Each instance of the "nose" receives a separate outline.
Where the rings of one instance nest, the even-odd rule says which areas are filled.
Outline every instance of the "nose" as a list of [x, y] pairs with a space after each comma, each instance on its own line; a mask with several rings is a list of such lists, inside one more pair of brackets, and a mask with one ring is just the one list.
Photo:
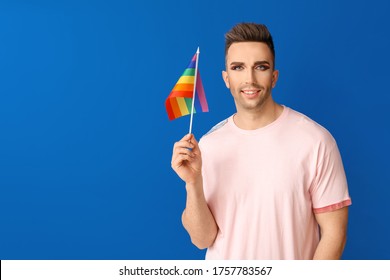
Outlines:
[[247, 69], [246, 74], [245, 80], [245, 84], [254, 84], [256, 82], [254, 70], [252, 69]]

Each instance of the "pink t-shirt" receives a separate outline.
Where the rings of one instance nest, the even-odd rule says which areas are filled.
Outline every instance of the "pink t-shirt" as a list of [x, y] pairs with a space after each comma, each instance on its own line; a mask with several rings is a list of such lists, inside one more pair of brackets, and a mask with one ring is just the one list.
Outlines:
[[312, 259], [319, 240], [319, 229], [314, 214], [338, 209], [351, 204], [345, 173], [339, 151], [335, 140], [327, 130], [306, 116], [285, 106], [283, 112], [277, 120], [262, 128], [254, 130], [244, 130], [237, 127], [231, 117], [217, 125], [200, 140], [200, 148], [202, 153], [204, 188], [206, 200], [219, 228], [215, 242], [207, 251], [205, 259]]

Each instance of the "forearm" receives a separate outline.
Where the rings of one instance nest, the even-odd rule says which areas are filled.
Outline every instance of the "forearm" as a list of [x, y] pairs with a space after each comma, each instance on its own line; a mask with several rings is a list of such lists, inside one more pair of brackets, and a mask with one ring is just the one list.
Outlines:
[[194, 245], [201, 249], [203, 249], [211, 246], [213, 243], [217, 234], [218, 229], [214, 218], [208, 206], [204, 196], [202, 180], [199, 180], [199, 182], [191, 184], [186, 184], [187, 196], [186, 207], [183, 212], [182, 219], [183, 225], [189, 234]]
[[345, 246], [346, 240], [346, 236], [344, 233], [335, 234], [335, 235], [328, 234], [323, 235], [318, 245], [313, 258], [315, 260], [339, 260], [341, 257]]
[[343, 207], [343, 208], [325, 213], [315, 214], [316, 219], [320, 227], [321, 233], [321, 237], [315, 253], [313, 258], [317, 260], [324, 259], [331, 259], [336, 260], [341, 258], [346, 242], [347, 231], [348, 213], [348, 207]]

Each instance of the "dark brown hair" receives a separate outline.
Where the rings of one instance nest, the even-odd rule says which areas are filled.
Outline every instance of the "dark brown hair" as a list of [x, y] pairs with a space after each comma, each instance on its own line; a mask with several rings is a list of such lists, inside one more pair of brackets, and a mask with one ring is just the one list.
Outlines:
[[233, 43], [244, 42], [258, 42], [265, 43], [270, 49], [273, 56], [274, 64], [275, 66], [275, 52], [273, 40], [271, 35], [268, 29], [265, 25], [261, 24], [251, 23], [241, 23], [236, 25], [230, 30], [225, 34], [225, 57], [226, 57], [228, 50]]

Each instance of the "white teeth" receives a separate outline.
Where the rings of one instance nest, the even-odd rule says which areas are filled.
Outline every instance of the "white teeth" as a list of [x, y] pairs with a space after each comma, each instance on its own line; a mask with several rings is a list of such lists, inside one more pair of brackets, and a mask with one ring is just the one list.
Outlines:
[[252, 95], [256, 93], [256, 91], [243, 91], [245, 94]]

